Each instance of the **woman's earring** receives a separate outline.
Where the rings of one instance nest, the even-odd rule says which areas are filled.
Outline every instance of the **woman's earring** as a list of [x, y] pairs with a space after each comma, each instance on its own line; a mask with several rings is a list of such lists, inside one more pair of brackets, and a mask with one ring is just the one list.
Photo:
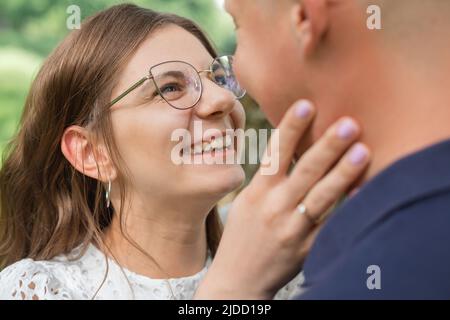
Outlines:
[[106, 191], [105, 198], [106, 196], [107, 208], [111, 207], [110, 206], [110, 202], [111, 186], [111, 180], [109, 180], [108, 183], [108, 187]]

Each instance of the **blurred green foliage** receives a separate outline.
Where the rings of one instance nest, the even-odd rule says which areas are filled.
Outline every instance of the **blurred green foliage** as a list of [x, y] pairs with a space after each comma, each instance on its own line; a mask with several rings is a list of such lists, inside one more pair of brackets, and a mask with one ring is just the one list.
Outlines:
[[[1, 0], [0, 5], [0, 47], [7, 45], [17, 46], [40, 54], [44, 56], [48, 54], [58, 41], [62, 39], [69, 31], [66, 27], [67, 9], [70, 5], [77, 5], [81, 10], [82, 19], [113, 5], [130, 1], [105, 0]], [[165, 11], [175, 13], [192, 19], [201, 25], [209, 34], [221, 51], [233, 51], [235, 42], [232, 30], [232, 21], [224, 12], [220, 10], [215, 1], [211, 0], [134, 0], [133, 3], [159, 11]]]
[[[67, 8], [71, 5], [80, 6], [82, 19], [113, 5], [130, 1], [105, 0], [3, 0], [0, 3], [0, 153], [16, 129], [28, 89], [33, 78], [36, 74], [42, 61], [51, 51], [70, 31], [66, 26], [66, 21], [68, 17]], [[160, 11], [172, 12], [189, 18], [197, 22], [207, 32], [221, 53], [232, 54], [235, 49], [235, 40], [232, 19], [212, 0], [135, 0], [131, 2], [138, 5]], [[246, 103], [248, 123], [248, 127], [268, 127], [267, 123], [254, 102], [247, 98]], [[258, 166], [251, 165], [245, 167], [249, 178]]]

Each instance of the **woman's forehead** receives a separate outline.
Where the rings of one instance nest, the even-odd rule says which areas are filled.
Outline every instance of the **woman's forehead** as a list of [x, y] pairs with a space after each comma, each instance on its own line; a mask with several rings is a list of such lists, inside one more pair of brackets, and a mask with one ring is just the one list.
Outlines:
[[148, 71], [150, 67], [162, 62], [171, 61], [183, 61], [187, 62], [200, 70], [208, 68], [213, 58], [199, 39], [189, 32], [180, 27], [174, 25], [170, 25], [154, 31], [140, 46], [130, 61], [127, 68], [126, 73], [136, 73], [142, 77], [142, 70]]

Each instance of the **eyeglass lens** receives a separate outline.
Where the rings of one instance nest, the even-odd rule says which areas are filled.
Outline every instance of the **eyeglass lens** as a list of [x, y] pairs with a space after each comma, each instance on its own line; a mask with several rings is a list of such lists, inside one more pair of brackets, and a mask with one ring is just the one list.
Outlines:
[[[200, 76], [194, 67], [187, 63], [177, 61], [164, 63], [151, 68], [150, 73], [157, 88], [159, 93], [165, 101], [175, 108], [180, 109], [187, 109], [192, 107], [197, 104], [201, 97], [202, 91], [202, 84]], [[212, 80], [218, 85], [231, 91], [239, 99], [245, 95], [245, 91], [240, 86], [236, 78], [232, 68], [232, 57], [221, 57], [214, 60], [211, 68], [212, 74]]]

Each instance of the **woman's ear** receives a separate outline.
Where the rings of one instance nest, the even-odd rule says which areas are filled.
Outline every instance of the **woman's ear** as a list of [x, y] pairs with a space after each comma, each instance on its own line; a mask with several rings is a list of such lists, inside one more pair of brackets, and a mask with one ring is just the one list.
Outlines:
[[299, 0], [291, 7], [291, 22], [294, 34], [300, 45], [305, 55], [308, 56], [314, 53], [323, 37], [326, 33], [329, 25], [329, 16], [327, 4], [327, 0], [302, 0], [300, 4]]
[[65, 130], [61, 142], [61, 151], [65, 157], [77, 171], [94, 179], [99, 180], [105, 183], [116, 179], [117, 173], [106, 148], [102, 145], [95, 145], [88, 130], [79, 126], [71, 126]]

